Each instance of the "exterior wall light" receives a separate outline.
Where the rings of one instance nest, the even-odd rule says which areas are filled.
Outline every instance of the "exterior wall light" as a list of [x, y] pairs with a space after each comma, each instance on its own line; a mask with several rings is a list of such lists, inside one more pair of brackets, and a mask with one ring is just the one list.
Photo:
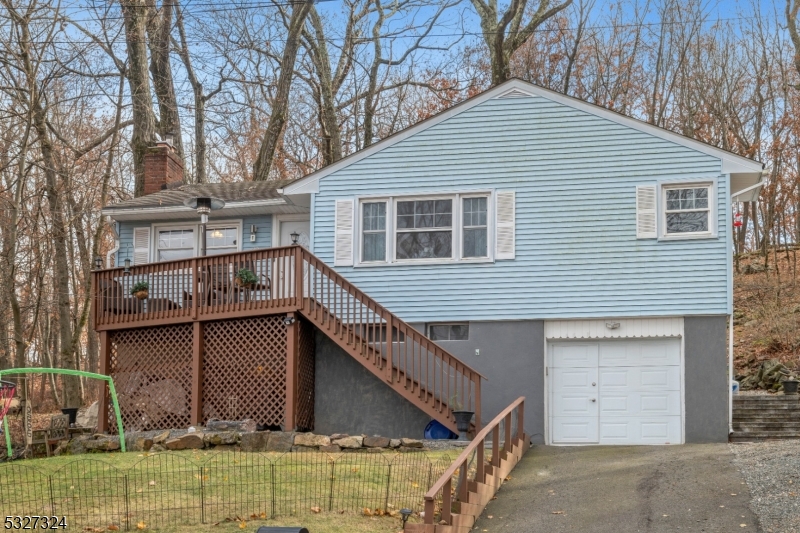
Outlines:
[[290, 235], [293, 244], [296, 245], [298, 244], [298, 240], [300, 236], [300, 235], [297, 231], [293, 231]]
[[606, 322], [606, 327], [611, 330], [620, 328], [620, 322]]
[[94, 260], [94, 265], [96, 270], [101, 270], [103, 267], [103, 260], [101, 256], [96, 256]]
[[293, 316], [289, 315], [287, 315], [283, 320], [285, 325], [288, 326], [289, 326], [295, 323], [295, 319]]
[[124, 261], [124, 274], [130, 274], [130, 270], [131, 262], [130, 258], [126, 258]]

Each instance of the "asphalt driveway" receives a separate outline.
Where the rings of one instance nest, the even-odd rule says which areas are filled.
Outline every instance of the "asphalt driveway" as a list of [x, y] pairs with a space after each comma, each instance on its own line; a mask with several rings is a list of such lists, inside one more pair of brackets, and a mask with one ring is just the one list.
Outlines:
[[552, 447], [538, 446], [531, 449], [517, 466], [477, 523], [476, 531], [495, 533], [507, 532], [522, 533], [556, 533], [696, 532], [761, 531], [756, 517], [749, 507], [750, 494], [742, 476], [733, 464], [733, 456], [727, 443], [677, 446], [585, 447]]

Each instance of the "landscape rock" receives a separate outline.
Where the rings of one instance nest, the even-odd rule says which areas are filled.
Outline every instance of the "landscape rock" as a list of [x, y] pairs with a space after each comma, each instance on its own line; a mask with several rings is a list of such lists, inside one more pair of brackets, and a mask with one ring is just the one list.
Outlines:
[[204, 447], [203, 434], [198, 432], [188, 433], [180, 437], [168, 440], [163, 444], [167, 449], [175, 451], [177, 450], [194, 449], [201, 449]]
[[162, 444], [166, 442], [170, 435], [170, 431], [168, 430], [154, 436], [153, 439], [153, 443], [156, 444]]
[[269, 438], [267, 444], [266, 451], [273, 452], [287, 452], [291, 450], [294, 439], [294, 434], [289, 432], [273, 432], [269, 434]]
[[341, 451], [341, 447], [335, 444], [330, 444], [332, 445], [324, 446], [320, 446], [319, 449], [320, 452], [329, 453], [340, 453]]
[[359, 437], [347, 437], [335, 440], [333, 443], [343, 449], [352, 449], [361, 448], [363, 444], [363, 437], [357, 436]]
[[270, 433], [266, 432], [252, 432], [250, 433], [242, 433], [240, 440], [240, 445], [243, 452], [258, 452], [267, 450]]
[[383, 437], [376, 436], [372, 437], [365, 437], [363, 440], [363, 446], [370, 448], [384, 448], [389, 447], [390, 443], [390, 439]]
[[83, 445], [87, 452], [100, 452], [115, 451], [120, 449], [119, 437], [109, 437], [105, 437], [100, 439], [88, 439], [83, 442]]
[[150, 452], [161, 452], [166, 451], [166, 449], [163, 445], [159, 444], [154, 444], [150, 450]]
[[219, 432], [224, 431], [237, 431], [241, 433], [248, 432], [255, 432], [257, 428], [257, 425], [255, 421], [251, 419], [247, 419], [239, 421], [223, 421], [214, 419], [210, 419], [205, 426], [208, 431], [215, 431]]
[[321, 435], [316, 435], [312, 433], [300, 433], [295, 435], [294, 440], [294, 445], [298, 446], [313, 447], [328, 446], [332, 443], [330, 437]]
[[400, 447], [401, 443], [400, 439], [390, 439], [390, 445], [388, 445], [392, 448], [396, 448]]
[[222, 431], [218, 432], [205, 432], [203, 439], [205, 444], [214, 446], [229, 445], [237, 444], [240, 439], [240, 435], [232, 431]]
[[146, 452], [150, 450], [154, 444], [152, 438], [141, 437], [135, 438], [133, 450], [138, 451], [144, 451]]
[[424, 448], [422, 441], [416, 439], [406, 438], [401, 438], [400, 441], [401, 446], [408, 448]]
[[332, 441], [340, 439], [349, 437], [349, 434], [337, 433], [335, 433], [330, 436], [330, 437]]

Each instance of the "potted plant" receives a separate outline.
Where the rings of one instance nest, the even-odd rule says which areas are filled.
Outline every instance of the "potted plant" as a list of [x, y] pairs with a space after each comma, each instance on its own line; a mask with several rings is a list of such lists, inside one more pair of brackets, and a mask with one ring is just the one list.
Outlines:
[[241, 268], [243, 269], [239, 269], [234, 279], [235, 283], [239, 286], [243, 288], [247, 288], [251, 287], [257, 283], [258, 279], [254, 273], [250, 270], [246, 268]]
[[140, 300], [148, 299], [149, 283], [146, 281], [138, 281], [131, 287], [130, 294]]
[[798, 386], [800, 382], [792, 371], [786, 379], [782, 381], [783, 388], [784, 394], [789, 395], [798, 395]]
[[474, 411], [464, 410], [463, 404], [458, 399], [456, 395], [455, 395], [450, 398], [449, 404], [452, 413], [455, 419], [460, 441], [464, 441], [469, 440], [466, 433], [468, 432], [470, 423], [474, 415]]

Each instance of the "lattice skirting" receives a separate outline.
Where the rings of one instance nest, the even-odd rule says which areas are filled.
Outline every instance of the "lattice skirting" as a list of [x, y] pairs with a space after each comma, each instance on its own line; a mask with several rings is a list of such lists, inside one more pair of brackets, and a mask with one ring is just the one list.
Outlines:
[[[203, 328], [202, 424], [213, 418], [228, 420], [254, 419], [258, 424], [273, 428], [283, 425], [286, 405], [287, 328], [281, 315], [206, 322]], [[125, 430], [150, 430], [188, 427], [191, 423], [190, 415], [193, 398], [192, 373], [193, 324], [110, 331], [111, 352], [109, 368], [117, 389]], [[299, 319], [297, 427], [311, 431], [314, 426], [314, 325]], [[110, 410], [109, 429], [114, 431], [116, 427]]]

